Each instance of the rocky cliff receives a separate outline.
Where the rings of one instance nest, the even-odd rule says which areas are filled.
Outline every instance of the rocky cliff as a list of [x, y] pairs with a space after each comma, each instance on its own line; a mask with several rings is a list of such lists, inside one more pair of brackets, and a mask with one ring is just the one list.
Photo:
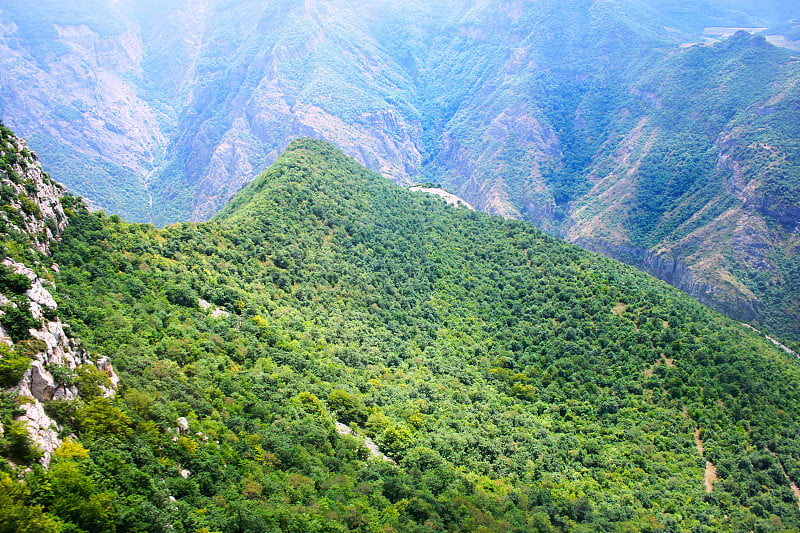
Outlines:
[[14, 371], [21, 377], [17, 383], [9, 383], [6, 392], [15, 396], [22, 414], [16, 419], [26, 425], [30, 441], [34, 448], [33, 456], [39, 456], [43, 465], [47, 466], [54, 450], [61, 446], [60, 425], [47, 413], [48, 402], [82, 400], [77, 376], [92, 371], [103, 394], [111, 396], [119, 381], [107, 358], [94, 360], [69, 333], [69, 327], [59, 319], [57, 304], [50, 292], [53, 274], [58, 272], [58, 265], [48, 260], [50, 248], [60, 237], [69, 222], [62, 203], [66, 191], [42, 170], [35, 155], [28, 148], [26, 143], [1, 126], [3, 135], [0, 141], [0, 194], [4, 203], [0, 208], [0, 229], [5, 257], [0, 264], [0, 342], [9, 348], [1, 350], [6, 363], [15, 365]]
[[738, 320], [756, 323], [760, 322], [759, 302], [752, 292], [733, 287], [721, 287], [716, 280], [703, 279], [681, 260], [631, 245], [622, 245], [604, 244], [596, 242], [577, 240], [575, 244], [634, 266], [682, 290], [700, 302]]

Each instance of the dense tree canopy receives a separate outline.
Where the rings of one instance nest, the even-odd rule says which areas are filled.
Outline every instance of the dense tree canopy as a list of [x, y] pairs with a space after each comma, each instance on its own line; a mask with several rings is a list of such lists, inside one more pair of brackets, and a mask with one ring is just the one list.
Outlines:
[[[800, 511], [788, 479], [800, 479], [798, 361], [755, 333], [701, 306], [682, 293], [632, 269], [547, 236], [530, 225], [452, 207], [424, 194], [409, 193], [368, 171], [323, 142], [299, 140], [211, 222], [155, 228], [88, 211], [69, 198], [70, 226], [54, 258], [62, 271], [56, 280], [60, 314], [94, 354], [111, 358], [124, 383], [113, 400], [90, 394], [81, 402], [48, 406], [79, 439], [64, 446], [48, 472], [33, 468], [22, 486], [0, 477], [0, 496], [8, 529], [22, 519], [42, 530], [115, 531], [772, 531], [800, 529]], [[338, 435], [335, 420], [374, 440], [395, 463], [372, 458], [360, 437]], [[716, 468], [716, 480], [707, 473], [707, 460]]]

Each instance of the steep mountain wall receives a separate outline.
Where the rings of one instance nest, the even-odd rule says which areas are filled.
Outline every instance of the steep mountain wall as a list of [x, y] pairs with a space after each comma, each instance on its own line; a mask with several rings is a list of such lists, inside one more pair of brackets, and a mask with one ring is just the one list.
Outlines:
[[579, 240], [574, 243], [585, 248], [608, 256], [636, 267], [682, 290], [700, 302], [738, 320], [749, 322], [759, 322], [760, 318], [759, 302], [751, 291], [738, 291], [729, 287], [721, 288], [712, 281], [703, 280], [684, 263], [673, 257], [666, 257], [657, 253], [633, 246], [615, 245], [604, 246], [593, 242]]
[[692, 275], [675, 285], [713, 296], [700, 298], [735, 317], [762, 322], [783, 335], [797, 335], [799, 293], [791, 282], [798, 252], [797, 154], [794, 105], [800, 69], [795, 55], [736, 28], [769, 28], [768, 39], [796, 34], [798, 12], [780, 2], [698, 1], [675, 7], [675, 2], [531, 2], [479, 3], [451, 0], [431, 5], [426, 2], [289, 2], [174, 0], [155, 7], [150, 3], [70, 3], [35, 0], [32, 11], [8, 3], [0, 14], [0, 115], [30, 140], [54, 175], [94, 205], [133, 220], [165, 225], [180, 220], [207, 220], [296, 137], [311, 136], [331, 141], [365, 165], [404, 185], [425, 181], [441, 184], [479, 209], [500, 216], [524, 219], [549, 232], [594, 249], [634, 248], [665, 261], [677, 260]]
[[[722, 531], [800, 529], [800, 511], [791, 488], [800, 477], [800, 364], [796, 354], [638, 270], [552, 237], [526, 223], [494, 217], [398, 187], [323, 141], [307, 138], [294, 141], [276, 163], [250, 183], [211, 221], [156, 228], [89, 211], [69, 195], [60, 199], [69, 222], [51, 257], [58, 263], [58, 309], [91, 350], [111, 357], [125, 381], [125, 393], [108, 400], [99, 389], [69, 416], [66, 345], [18, 337], [32, 333], [23, 306], [46, 317], [54, 312], [42, 281], [53, 271], [31, 261], [35, 276], [9, 262], [20, 274], [0, 268], [0, 285], [18, 305], [15, 323], [0, 319], [20, 356], [26, 346], [43, 353], [31, 367], [26, 390], [45, 398], [45, 413], [57, 406], [70, 440], [57, 449], [50, 469], [28, 468], [31, 453], [0, 471], [0, 529], [54, 531], [349, 531], [473, 530], [508, 531]], [[1, 394], [0, 409], [7, 435], [0, 438], [2, 458], [20, 456], [20, 421], [4, 420], [15, 407]], [[108, 372], [84, 363], [75, 369], [78, 394], [87, 392], [84, 377], [102, 375], [111, 384]], [[0, 343], [0, 379], [8, 379], [10, 355]], [[67, 387], [50, 382], [42, 368]]]
[[630, 262], [666, 280], [732, 317], [762, 323], [787, 336], [796, 336], [800, 322], [796, 307], [800, 294], [793, 281], [800, 234], [800, 198], [798, 186], [796, 106], [800, 98], [797, 88], [800, 72], [796, 55], [770, 46], [763, 37], [741, 32], [716, 45], [695, 45], [673, 53], [639, 81], [632, 97], [647, 94], [637, 125], [596, 155], [588, 170], [588, 191], [571, 201], [568, 220], [560, 229], [566, 239]]
[[0, 264], [0, 341], [4, 346], [0, 358], [15, 362], [15, 372], [20, 376], [17, 383], [5, 383], [7, 390], [15, 396], [23, 413], [17, 419], [25, 424], [35, 455], [41, 454], [41, 463], [47, 466], [54, 451], [61, 445], [60, 426], [45, 409], [49, 402], [68, 402], [82, 399], [75, 376], [90, 369], [99, 370], [104, 377], [100, 386], [105, 394], [112, 395], [119, 381], [107, 357], [94, 360], [69, 333], [69, 327], [58, 318], [58, 306], [48, 288], [54, 273], [58, 272], [59, 266], [48, 259], [50, 249], [66, 228], [68, 221], [62, 202], [66, 191], [44, 172], [25, 142], [0, 125], [0, 194], [4, 203], [0, 211], [0, 229], [5, 257]]

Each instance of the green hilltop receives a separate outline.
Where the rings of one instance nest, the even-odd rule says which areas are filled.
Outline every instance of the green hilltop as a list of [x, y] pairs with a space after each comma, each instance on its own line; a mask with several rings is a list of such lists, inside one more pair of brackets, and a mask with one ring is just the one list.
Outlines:
[[[37, 531], [311, 531], [787, 531], [800, 529], [800, 510], [789, 480], [800, 480], [800, 370], [797, 359], [750, 330], [635, 269], [550, 237], [531, 225], [450, 206], [428, 195], [410, 192], [369, 171], [321, 140], [299, 139], [210, 222], [154, 228], [91, 212], [69, 196], [63, 200], [70, 223], [53, 257], [61, 271], [55, 279], [59, 313], [94, 356], [109, 356], [123, 382], [115, 397], [49, 403], [48, 408], [76, 437], [45, 471], [34, 467], [20, 484], [0, 482], [1, 523], [43, 524]], [[373, 440], [393, 462], [372, 457], [362, 437], [338, 435], [336, 421]]]

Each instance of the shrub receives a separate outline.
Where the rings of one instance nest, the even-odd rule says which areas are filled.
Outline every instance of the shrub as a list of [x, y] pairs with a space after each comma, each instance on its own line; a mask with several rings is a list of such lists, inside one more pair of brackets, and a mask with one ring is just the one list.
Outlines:
[[99, 397], [94, 399], [76, 412], [75, 417], [81, 432], [85, 434], [97, 437], [104, 436], [115, 436], [123, 438], [129, 436], [131, 432], [129, 425], [130, 421], [129, 417], [108, 399], [103, 397]]
[[362, 424], [367, 421], [368, 413], [366, 408], [359, 398], [341, 389], [336, 389], [329, 394], [328, 400], [328, 404], [331, 410], [335, 412], [339, 421], [348, 424]]
[[88, 450], [83, 445], [76, 441], [69, 439], [65, 439], [60, 447], [54, 451], [54, 457], [58, 459], [83, 460], [88, 458], [89, 454]]
[[42, 456], [42, 452], [30, 440], [27, 429], [27, 424], [23, 421], [14, 421], [5, 427], [4, 437], [2, 442], [3, 446], [4, 455], [19, 464], [29, 464], [37, 460]]
[[67, 425], [71, 423], [77, 408], [77, 401], [61, 400], [44, 402], [44, 410], [47, 415], [61, 425]]
[[28, 214], [33, 216], [41, 220], [42, 215], [40, 210], [37, 204], [27, 196], [20, 195], [19, 200], [23, 211]]
[[0, 531], [22, 531], [34, 533], [41, 533], [61, 531], [58, 523], [43, 512], [42, 505], [35, 505], [30, 502], [30, 493], [26, 486], [13, 479], [8, 473], [0, 473], [0, 516]]
[[178, 283], [168, 282], [165, 288], [165, 293], [169, 301], [174, 304], [190, 308], [194, 308], [198, 307], [199, 294], [185, 283]]
[[19, 354], [30, 358], [39, 353], [45, 352], [47, 347], [44, 341], [37, 339], [30, 339], [17, 343], [13, 349]]
[[11, 338], [14, 342], [18, 342], [30, 338], [30, 334], [29, 330], [37, 328], [39, 324], [33, 317], [30, 311], [30, 304], [28, 300], [17, 302], [17, 307], [6, 306], [2, 309], [4, 313], [0, 319], [0, 323], [5, 331]]
[[78, 366], [75, 372], [75, 383], [81, 396], [86, 400], [99, 397], [103, 395], [103, 387], [110, 387], [110, 382], [107, 374], [93, 365], [87, 364]]
[[24, 275], [15, 273], [13, 269], [5, 265], [0, 265], [0, 292], [6, 294], [10, 293], [17, 294], [22, 294], [31, 288], [31, 281]]
[[0, 387], [7, 388], [16, 385], [20, 380], [30, 364], [31, 359], [29, 356], [12, 351], [7, 345], [0, 343]]
[[68, 367], [64, 365], [51, 364], [46, 367], [48, 372], [52, 375], [57, 384], [63, 385], [69, 387], [76, 384], [77, 380], [75, 373]]

